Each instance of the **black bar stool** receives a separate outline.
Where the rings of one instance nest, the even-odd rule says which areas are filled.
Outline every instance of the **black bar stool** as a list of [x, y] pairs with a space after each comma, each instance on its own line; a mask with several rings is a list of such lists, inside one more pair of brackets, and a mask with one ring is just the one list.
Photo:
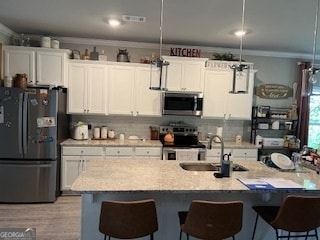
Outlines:
[[[275, 230], [277, 239], [287, 238], [286, 239], [301, 237], [305, 237], [306, 240], [309, 237], [314, 237], [318, 239], [317, 229], [320, 225], [320, 197], [308, 196], [297, 196], [291, 195], [286, 197], [280, 206], [254, 206], [253, 210], [257, 213], [253, 232], [252, 239], [253, 240], [255, 235], [258, 220], [259, 216]], [[280, 235], [279, 230], [284, 230], [289, 233], [286, 235]], [[292, 232], [298, 233], [298, 235], [291, 236]], [[314, 234], [311, 234], [310, 231], [314, 231]]]
[[230, 237], [235, 240], [235, 235], [240, 231], [242, 227], [243, 209], [243, 202], [239, 201], [220, 202], [216, 202], [199, 200], [193, 200], [190, 205], [189, 212], [179, 212], [179, 217], [181, 229], [180, 234], [180, 240], [181, 240], [182, 231], [186, 233], [189, 240], [189, 235], [200, 239], [211, 240], [218, 240]]
[[154, 240], [153, 235], [158, 229], [158, 225], [156, 209], [155, 202], [153, 199], [149, 199], [145, 200], [133, 201], [128, 202], [118, 201], [106, 201], [102, 202], [101, 207], [100, 219], [99, 224], [99, 231], [104, 234], [104, 239], [106, 240], [107, 235], [109, 240], [111, 239], [111, 237], [122, 239], [130, 239], [137, 238], [150, 235], [150, 240]]

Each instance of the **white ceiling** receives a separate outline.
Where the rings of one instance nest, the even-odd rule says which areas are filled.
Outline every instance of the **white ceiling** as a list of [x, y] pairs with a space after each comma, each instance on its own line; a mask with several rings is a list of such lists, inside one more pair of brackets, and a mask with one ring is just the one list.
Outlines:
[[[154, 43], [159, 43], [160, 31], [160, 10], [161, 0], [18, 0], [0, 0], [0, 23], [17, 33], [58, 36], [63, 37], [74, 37]], [[246, 0], [245, 28], [252, 32], [243, 39], [243, 49], [288, 52], [306, 54], [312, 53], [314, 28], [314, 21], [316, 13], [317, 0]], [[164, 0], [163, 44], [168, 44], [232, 48], [239, 48], [240, 40], [232, 35], [233, 31], [241, 27], [242, 0]], [[112, 16], [119, 17], [123, 14], [146, 17], [146, 23], [127, 22], [117, 29], [112, 28], [103, 21]]]

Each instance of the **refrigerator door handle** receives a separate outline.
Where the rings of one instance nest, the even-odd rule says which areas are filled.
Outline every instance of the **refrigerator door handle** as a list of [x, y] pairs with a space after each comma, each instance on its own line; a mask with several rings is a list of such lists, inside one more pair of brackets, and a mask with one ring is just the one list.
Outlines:
[[23, 104], [24, 106], [23, 97], [23, 93], [20, 93], [19, 95], [19, 99], [18, 112], [19, 110], [18, 119], [18, 148], [19, 154], [22, 154], [23, 152], [23, 128], [22, 124], [23, 120]]
[[27, 122], [28, 124], [28, 93], [25, 92], [24, 94], [23, 101], [23, 113], [22, 115], [24, 119], [23, 118], [22, 131], [22, 135], [23, 153], [26, 154], [27, 152], [28, 142], [28, 138], [27, 134], [28, 130], [27, 128], [28, 126]]

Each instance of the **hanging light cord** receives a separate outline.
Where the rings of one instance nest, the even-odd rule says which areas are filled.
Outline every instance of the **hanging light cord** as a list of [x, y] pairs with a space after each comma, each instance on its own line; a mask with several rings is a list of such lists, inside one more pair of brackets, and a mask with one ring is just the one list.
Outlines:
[[246, 2], [247, 1], [243, 0], [242, 13], [242, 17], [241, 21], [242, 23], [241, 30], [242, 32], [240, 38], [240, 50], [239, 63], [240, 67], [242, 62], [242, 58], [243, 42], [244, 29], [245, 19], [245, 6]]
[[163, 32], [163, 12], [164, 4], [164, 0], [161, 0], [161, 6], [160, 21], [160, 43], [159, 56], [160, 60], [162, 57], [162, 48]]
[[316, 43], [317, 39], [318, 27], [318, 23], [319, 7], [319, 0], [316, 2], [318, 2], [316, 12], [316, 14], [314, 28], [314, 34], [313, 49], [313, 53], [312, 66], [312, 70], [314, 70], [315, 59], [316, 51]]

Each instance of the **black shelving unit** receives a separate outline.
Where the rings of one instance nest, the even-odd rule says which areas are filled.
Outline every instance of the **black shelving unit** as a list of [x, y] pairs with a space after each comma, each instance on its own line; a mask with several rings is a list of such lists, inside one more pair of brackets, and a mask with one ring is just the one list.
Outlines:
[[[263, 138], [280, 138], [284, 139], [284, 137], [289, 135], [295, 138], [297, 134], [298, 120], [298, 114], [295, 114], [293, 118], [291, 116], [291, 109], [287, 108], [274, 108], [266, 106], [256, 106], [252, 109], [251, 132], [251, 136], [250, 140], [252, 144], [256, 144], [256, 136], [259, 135]], [[298, 144], [294, 144], [286, 142], [283, 146], [266, 146], [262, 145], [258, 150], [258, 156], [260, 161], [264, 156], [268, 157], [274, 152], [282, 153], [290, 157], [292, 152], [300, 150]], [[272, 126], [276, 121], [279, 127], [277, 129], [273, 129]]]

